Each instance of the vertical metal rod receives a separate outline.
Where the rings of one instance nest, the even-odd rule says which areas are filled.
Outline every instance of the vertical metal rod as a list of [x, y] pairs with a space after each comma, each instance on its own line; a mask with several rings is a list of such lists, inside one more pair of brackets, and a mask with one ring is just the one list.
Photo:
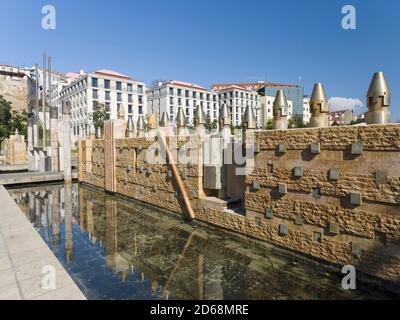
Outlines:
[[39, 143], [39, 121], [40, 123], [39, 116], [39, 97], [40, 93], [39, 88], [39, 77], [38, 66], [36, 63], [35, 67], [36, 85], [36, 97], [35, 115], [35, 119], [34, 123], [37, 125], [34, 125], [34, 146], [37, 147], [38, 147]]
[[42, 75], [43, 79], [42, 100], [42, 104], [43, 122], [43, 147], [46, 147], [47, 145], [47, 137], [46, 118], [46, 53], [44, 53], [43, 56], [43, 66]]
[[[52, 103], [52, 79], [51, 74], [52, 70], [51, 61], [51, 56], [49, 56], [48, 59], [48, 78], [49, 92], [48, 101], [49, 109], [49, 113], [51, 113]], [[50, 136], [51, 134], [51, 119], [49, 122], [49, 126]], [[50, 139], [51, 141], [51, 136]]]

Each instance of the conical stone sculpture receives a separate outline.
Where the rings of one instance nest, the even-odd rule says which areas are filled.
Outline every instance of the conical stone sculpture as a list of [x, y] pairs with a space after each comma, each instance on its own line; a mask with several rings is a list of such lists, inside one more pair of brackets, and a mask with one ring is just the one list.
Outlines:
[[367, 124], [385, 124], [390, 122], [390, 114], [389, 110], [391, 95], [391, 91], [385, 78], [383, 72], [376, 72], [373, 76], [367, 94], [367, 106], [368, 110], [365, 114], [365, 120]]
[[273, 118], [274, 129], [281, 130], [286, 130], [288, 127], [288, 103], [285, 94], [283, 90], [278, 90], [273, 104], [273, 112], [274, 120]]
[[325, 90], [322, 83], [315, 83], [312, 94], [310, 100], [310, 111], [311, 115], [310, 124], [311, 127], [328, 127], [329, 125], [328, 117], [329, 111], [329, 106], [328, 99], [326, 95]]

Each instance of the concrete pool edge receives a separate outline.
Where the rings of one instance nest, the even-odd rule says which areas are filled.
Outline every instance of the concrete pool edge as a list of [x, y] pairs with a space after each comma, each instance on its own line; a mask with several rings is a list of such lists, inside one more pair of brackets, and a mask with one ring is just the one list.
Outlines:
[[[3, 185], [0, 185], [0, 296], [0, 300], [86, 300], [86, 298], [59, 261], [31, 224], [26, 218]], [[51, 275], [55, 275], [54, 279]]]

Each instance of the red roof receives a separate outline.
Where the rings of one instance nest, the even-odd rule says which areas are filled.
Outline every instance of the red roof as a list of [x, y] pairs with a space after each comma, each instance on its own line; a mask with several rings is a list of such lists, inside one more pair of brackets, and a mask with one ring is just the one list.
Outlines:
[[254, 90], [258, 90], [265, 86], [272, 86], [293, 87], [296, 85], [290, 84], [283, 84], [267, 82], [261, 81], [263, 82], [243, 83], [223, 84], [212, 84], [211, 87], [213, 89], [223, 90], [226, 88], [233, 86], [240, 87], [246, 89], [250, 87]]
[[182, 81], [176, 80], [171, 80], [163, 84], [169, 84], [186, 87], [190, 88], [195, 89], [201, 90], [208, 91], [206, 88], [196, 84]]
[[120, 78], [122, 79], [133, 80], [135, 80], [128, 76], [112, 70], [102, 69], [103, 70], [98, 70], [94, 72], [96, 74], [108, 76]]

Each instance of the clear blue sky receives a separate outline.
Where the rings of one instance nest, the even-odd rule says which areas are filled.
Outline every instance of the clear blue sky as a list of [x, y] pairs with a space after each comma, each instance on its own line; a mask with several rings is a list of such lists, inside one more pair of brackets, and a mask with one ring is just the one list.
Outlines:
[[[274, 82], [297, 83], [300, 75], [306, 93], [310, 93], [314, 82], [323, 82], [329, 96], [360, 99], [365, 103], [365, 96], [373, 71], [384, 71], [392, 91], [392, 121], [400, 117], [400, 1], [396, 0], [320, 0], [258, 0], [249, 1], [239, 0], [154, 0], [150, 1], [122, 0], [105, 1], [83, 0], [54, 1], [17, 0], [9, 1], [1, 0], [0, 37], [1, 41], [0, 62], [16, 65], [30, 65], [41, 62], [41, 54], [45, 50], [54, 57], [54, 68], [62, 72], [80, 70], [113, 69], [132, 76], [148, 84], [155, 79], [176, 79], [193, 82], [206, 86], [212, 83], [229, 82], [242, 82], [267, 79]], [[47, 32], [41, 28], [41, 7], [47, 4], [55, 5], [57, 12], [57, 30]], [[343, 30], [341, 26], [341, 7], [350, 3], [357, 9], [357, 30]]]

